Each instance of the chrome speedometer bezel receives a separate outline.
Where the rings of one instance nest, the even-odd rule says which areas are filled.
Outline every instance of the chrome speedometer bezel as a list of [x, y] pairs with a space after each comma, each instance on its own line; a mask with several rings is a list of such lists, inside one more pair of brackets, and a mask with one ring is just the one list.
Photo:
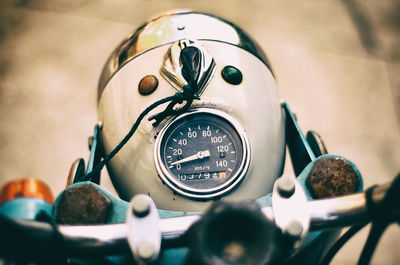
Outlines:
[[[164, 127], [160, 131], [155, 142], [154, 155], [154, 159], [157, 172], [162, 181], [171, 189], [178, 194], [188, 198], [207, 200], [222, 196], [230, 192], [238, 186], [243, 180], [247, 173], [250, 163], [250, 144], [246, 133], [238, 121], [226, 113], [215, 109], [207, 108], [195, 108], [174, 118], [167, 122]], [[239, 167], [230, 179], [217, 187], [208, 189], [198, 189], [189, 187], [179, 182], [166, 167], [161, 156], [161, 147], [163, 142], [166, 137], [165, 133], [173, 126], [180, 121], [185, 118], [192, 115], [198, 115], [201, 114], [207, 114], [216, 116], [218, 118], [223, 120], [231, 125], [239, 137], [241, 144], [243, 157]]]

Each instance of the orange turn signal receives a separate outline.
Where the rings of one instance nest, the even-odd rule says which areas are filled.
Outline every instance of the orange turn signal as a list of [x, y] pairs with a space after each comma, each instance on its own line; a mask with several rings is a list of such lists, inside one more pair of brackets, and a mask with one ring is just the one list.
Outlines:
[[18, 198], [37, 198], [42, 199], [52, 204], [54, 201], [51, 191], [47, 184], [37, 179], [33, 178], [27, 178], [25, 179], [17, 180], [9, 182], [2, 187], [0, 191], [0, 204]]

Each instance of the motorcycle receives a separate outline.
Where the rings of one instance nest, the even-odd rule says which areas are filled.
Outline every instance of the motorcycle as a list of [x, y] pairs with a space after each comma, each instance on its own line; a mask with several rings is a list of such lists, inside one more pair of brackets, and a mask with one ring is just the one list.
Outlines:
[[[396, 204], [399, 194], [399, 176], [390, 184], [370, 188], [363, 192], [363, 179], [356, 166], [346, 158], [329, 154], [321, 137], [314, 130], [303, 134], [288, 104], [279, 101], [272, 69], [266, 56], [257, 43], [241, 29], [232, 23], [216, 16], [191, 11], [176, 11], [157, 16], [143, 25], [115, 49], [104, 66], [98, 89], [98, 122], [89, 143], [90, 155], [87, 163], [81, 158], [74, 161], [68, 174], [66, 188], [53, 200], [49, 187], [37, 179], [18, 180], [4, 186], [0, 194], [0, 227], [3, 238], [0, 243], [0, 257], [18, 263], [59, 264], [130, 264], [328, 264], [343, 244], [368, 223], [373, 223], [358, 264], [368, 264], [381, 235], [388, 225], [399, 220], [399, 208]], [[100, 186], [100, 174], [105, 165], [120, 199]], [[287, 147], [295, 176], [282, 175]], [[352, 226], [343, 236], [339, 237], [342, 227]]]

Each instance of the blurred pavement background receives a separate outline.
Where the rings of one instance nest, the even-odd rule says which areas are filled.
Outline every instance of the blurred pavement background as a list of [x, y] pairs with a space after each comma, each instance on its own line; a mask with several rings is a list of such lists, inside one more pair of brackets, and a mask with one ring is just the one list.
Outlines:
[[[259, 42], [269, 58], [277, 79], [281, 98], [288, 102], [295, 113], [304, 132], [312, 128], [323, 136], [330, 153], [345, 156], [356, 164], [364, 177], [366, 186], [391, 180], [400, 171], [400, 1], [386, 0], [363, 1], [359, 0], [347, 0], [316, 1], [310, 0], [232, 1], [222, 0], [185, 1], [125, 0], [104, 1], [81, 0], [72, 1], [62, 0], [1, 0], [0, 8], [0, 185], [17, 178], [36, 177], [48, 183], [56, 196], [64, 187], [69, 167], [77, 157], [88, 158], [87, 137], [91, 135], [96, 121], [96, 103], [97, 83], [103, 66], [110, 53], [122, 40], [153, 15], [170, 9], [183, 8], [208, 12], [221, 16], [239, 25]], [[399, 264], [400, 228], [392, 225], [385, 234], [379, 245], [372, 264]], [[350, 241], [335, 259], [333, 264], [355, 264], [368, 231], [364, 229], [362, 233]], [[102, 186], [111, 187], [108, 178], [104, 175]]]

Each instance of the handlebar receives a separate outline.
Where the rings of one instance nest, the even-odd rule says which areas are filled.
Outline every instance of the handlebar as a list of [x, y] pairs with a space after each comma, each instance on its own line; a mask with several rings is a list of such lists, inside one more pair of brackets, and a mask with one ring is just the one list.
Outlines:
[[[81, 253], [95, 253], [110, 254], [128, 250], [127, 235], [128, 226], [124, 223], [100, 225], [53, 225], [48, 223], [18, 219], [12, 219], [7, 217], [8, 220], [1, 218], [0, 227], [11, 227], [22, 232], [26, 232], [30, 237], [40, 241], [51, 241], [54, 237], [55, 226], [59, 234], [62, 238], [67, 252], [72, 254]], [[365, 192], [345, 196], [325, 199], [307, 201], [307, 210], [310, 215], [310, 230], [313, 231], [327, 228], [342, 227], [348, 226], [368, 221], [370, 219], [367, 207]], [[181, 238], [192, 225], [201, 219], [201, 215], [189, 215], [185, 216], [173, 217], [160, 219], [159, 226], [161, 232], [164, 249], [168, 247], [168, 243]], [[375, 187], [372, 193], [372, 202], [377, 205], [381, 203], [390, 185], [390, 183]], [[262, 212], [268, 220], [273, 221], [274, 217], [273, 211], [271, 206], [266, 206], [261, 208]]]

